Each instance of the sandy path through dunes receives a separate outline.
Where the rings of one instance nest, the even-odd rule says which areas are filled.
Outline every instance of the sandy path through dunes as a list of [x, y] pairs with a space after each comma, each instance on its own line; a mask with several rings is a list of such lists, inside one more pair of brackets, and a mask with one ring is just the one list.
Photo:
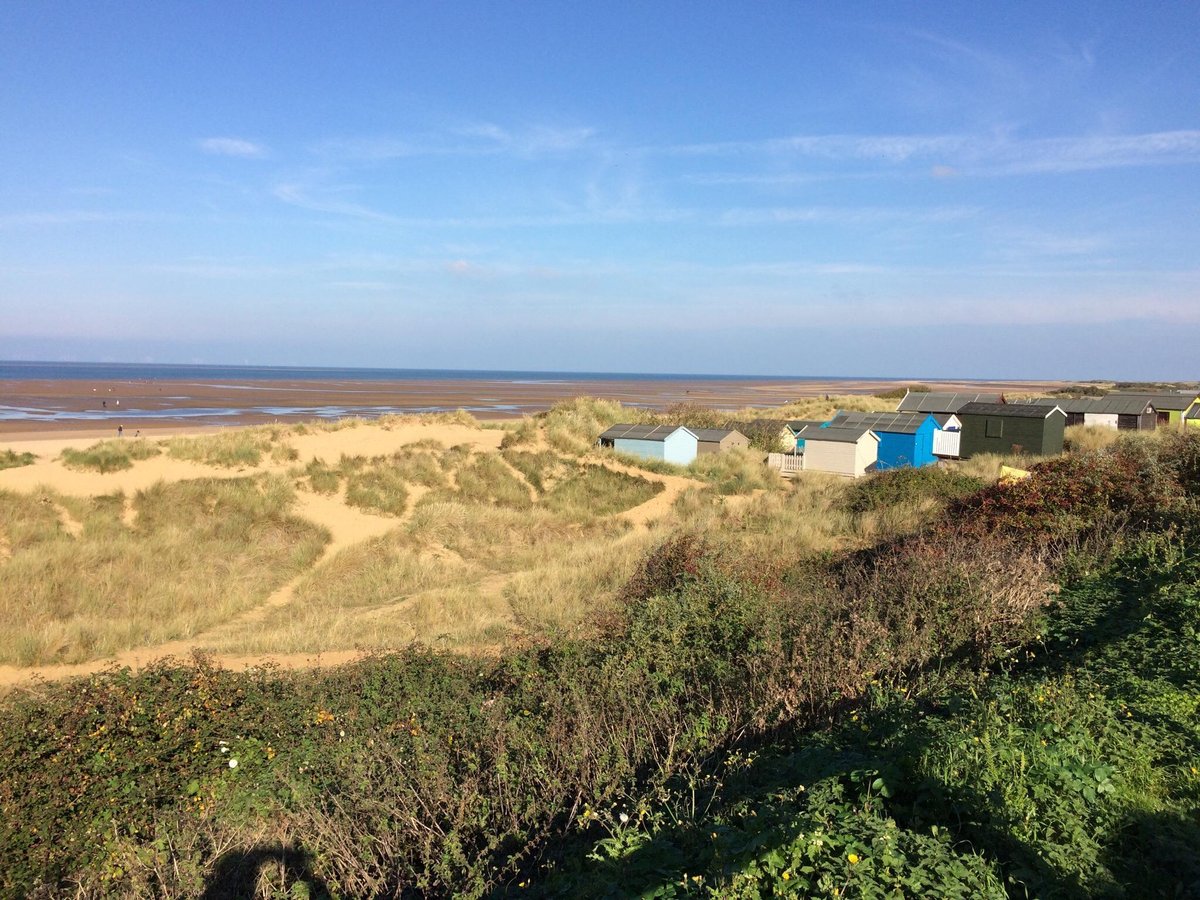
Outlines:
[[[0, 472], [0, 487], [31, 493], [41, 485], [69, 495], [98, 496], [123, 491], [127, 497], [158, 482], [207, 477], [232, 478], [271, 472], [285, 473], [318, 457], [334, 464], [342, 456], [382, 456], [421, 440], [433, 440], [446, 447], [465, 444], [474, 452], [497, 451], [504, 432], [456, 425], [413, 424], [385, 428], [369, 425], [288, 437], [286, 443], [296, 449], [299, 459], [275, 463], [267, 456], [257, 468], [225, 469], [161, 456], [135, 463], [132, 469], [110, 474], [70, 471], [54, 459], [65, 445], [85, 447], [94, 442], [91, 438], [73, 441], [29, 441], [30, 448], [42, 458], [32, 466]], [[375, 515], [346, 505], [342, 494], [319, 494], [303, 488], [297, 491], [293, 513], [328, 530], [330, 540], [313, 566], [276, 590], [259, 605], [200, 634], [151, 646], [134, 648], [108, 658], [77, 664], [28, 667], [0, 666], [0, 685], [12, 686], [34, 679], [53, 680], [90, 675], [114, 667], [140, 668], [167, 657], [183, 660], [241, 629], [254, 628], [275, 611], [293, 602], [302, 579], [346, 548], [380, 536], [404, 524], [428, 489], [412, 484], [404, 517]], [[586, 461], [664, 485], [664, 490], [646, 502], [613, 516], [632, 524], [631, 535], [647, 532], [652, 522], [669, 517], [672, 505], [682, 492], [705, 484], [688, 477], [647, 472], [608, 458], [590, 457]], [[286, 669], [345, 664], [369, 654], [359, 650], [338, 650], [321, 653], [214, 654], [210, 658], [219, 666], [239, 670], [270, 663]], [[482, 579], [475, 589], [500, 596], [509, 582], [522, 572], [492, 574]], [[127, 500], [124, 517], [127, 524], [133, 521], [133, 504]], [[369, 614], [386, 615], [395, 607], [390, 604]], [[534, 496], [536, 492], [519, 471], [512, 469]]]
[[664, 484], [664, 490], [649, 500], [624, 512], [618, 513], [614, 517], [630, 522], [637, 530], [648, 530], [650, 523], [667, 516], [679, 495], [690, 488], [702, 488], [706, 486], [703, 482], [689, 477], [648, 472], [608, 459], [592, 459], [610, 470]]

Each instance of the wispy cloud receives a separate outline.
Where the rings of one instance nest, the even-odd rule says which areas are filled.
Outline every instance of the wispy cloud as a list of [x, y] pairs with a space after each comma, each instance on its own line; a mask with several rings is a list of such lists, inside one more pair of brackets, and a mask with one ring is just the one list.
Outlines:
[[[973, 175], [1006, 175], [1040, 173], [1065, 173], [1101, 169], [1200, 163], [1200, 130], [1179, 130], [1122, 135], [1091, 135], [1026, 139], [1005, 135], [800, 135], [745, 142], [741, 141], [644, 147], [642, 152], [650, 154], [704, 156], [778, 161], [782, 159], [874, 163], [899, 169], [906, 163], [919, 163], [938, 177], [954, 173]], [[791, 178], [796, 176], [771, 174], [771, 178]]]
[[375, 162], [425, 156], [509, 156], [532, 157], [576, 152], [596, 146], [597, 130], [591, 127], [542, 125], [505, 127], [490, 121], [459, 126], [445, 131], [384, 136], [340, 138], [323, 141], [312, 148], [318, 156], [352, 162]]
[[265, 158], [268, 154], [266, 146], [257, 142], [240, 138], [230, 137], [211, 137], [199, 141], [199, 146], [201, 150], [209, 154], [242, 158]]
[[9, 213], [0, 213], [0, 229], [13, 229], [31, 227], [42, 227], [65, 226], [95, 223], [107, 223], [119, 221], [130, 221], [148, 218], [143, 214], [124, 212], [115, 212], [80, 210], [65, 210]]
[[460, 135], [479, 141], [482, 147], [502, 150], [528, 156], [576, 151], [590, 145], [596, 135], [596, 130], [590, 127], [569, 126], [565, 127], [540, 125], [515, 129], [503, 127], [493, 123], [482, 123], [459, 129]]
[[288, 204], [309, 210], [380, 222], [400, 222], [397, 218], [358, 203], [339, 199], [335, 196], [314, 196], [310, 190], [297, 183], [284, 183], [276, 186], [272, 192], [276, 198]]
[[738, 226], [751, 226], [775, 224], [829, 223], [840, 224], [869, 224], [900, 221], [912, 223], [917, 222], [944, 222], [965, 219], [977, 214], [976, 210], [964, 207], [936, 207], [923, 209], [903, 207], [801, 207], [730, 209], [716, 217], [719, 224]]

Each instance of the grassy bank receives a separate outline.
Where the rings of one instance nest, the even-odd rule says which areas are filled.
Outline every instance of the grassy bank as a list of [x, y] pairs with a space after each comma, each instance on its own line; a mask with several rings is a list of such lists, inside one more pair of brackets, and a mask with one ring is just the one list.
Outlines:
[[19, 665], [89, 660], [138, 646], [195, 634], [262, 602], [272, 591], [314, 562], [327, 538], [320, 529], [290, 514], [294, 494], [285, 479], [263, 477], [229, 480], [201, 480], [158, 485], [129, 498], [119, 494], [87, 499], [60, 496], [46, 490], [34, 496], [0, 491], [0, 536], [8, 552], [0, 560], [0, 662]]
[[[791, 892], [835, 896], [1186, 895], [1197, 853], [1200, 675], [1193, 646], [1200, 623], [1200, 437], [1143, 444], [1124, 442], [1096, 454], [1047, 462], [1017, 486], [987, 486], [931, 513], [924, 526], [849, 552], [819, 554], [772, 567], [691, 534], [664, 542], [638, 564], [598, 635], [538, 641], [498, 657], [460, 657], [418, 649], [319, 672], [232, 674], [199, 662], [101, 676], [10, 696], [0, 732], [0, 889], [11, 895], [149, 896], [428, 895], [754, 896]], [[455, 534], [439, 503], [419, 529]], [[494, 540], [467, 531], [453, 540]]]

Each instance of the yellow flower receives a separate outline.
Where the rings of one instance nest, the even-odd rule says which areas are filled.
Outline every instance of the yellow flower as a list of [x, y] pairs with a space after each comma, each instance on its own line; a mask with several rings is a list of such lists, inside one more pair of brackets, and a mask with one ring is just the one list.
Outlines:
[[849, 853], [847, 859], [852, 864], [856, 864], [859, 862], [860, 858], [857, 854], [853, 853]]
[[784, 881], [790, 880], [790, 874], [787, 870], [782, 873], [782, 877]]

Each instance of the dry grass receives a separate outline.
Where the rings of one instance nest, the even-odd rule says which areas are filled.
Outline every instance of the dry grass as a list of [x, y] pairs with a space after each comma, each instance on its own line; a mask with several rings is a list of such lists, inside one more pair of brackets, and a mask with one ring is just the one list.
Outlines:
[[647, 502], [663, 490], [662, 484], [642, 477], [619, 473], [599, 465], [587, 465], [579, 468], [573, 473], [558, 481], [545, 495], [544, 503], [547, 508], [572, 521], [586, 523], [621, 512]]
[[764, 465], [765, 453], [752, 450], [735, 449], [721, 453], [699, 455], [687, 468], [687, 474], [712, 484], [718, 493], [725, 495], [746, 494], [758, 490], [780, 489], [783, 481]]
[[1046, 457], [1038, 457], [1027, 454], [979, 454], [965, 460], [957, 460], [949, 463], [955, 470], [967, 475], [979, 478], [988, 483], [996, 481], [1000, 475], [1000, 467], [1005, 466], [1021, 469], [1027, 469]]
[[26, 452], [18, 453], [10, 449], [0, 451], [0, 470], [11, 468], [21, 467], [33, 464], [36, 460], [36, 456], [30, 452]]
[[[348, 548], [311, 573], [297, 586], [295, 603], [268, 614], [260, 624], [223, 640], [216, 649], [231, 652], [316, 652], [337, 648], [394, 646], [411, 641], [485, 643], [514, 628], [516, 620], [507, 598], [511, 594], [527, 615], [533, 606], [528, 579], [508, 587], [515, 573], [541, 573], [548, 582], [563, 582], [565, 573], [574, 570], [576, 595], [610, 592], [614, 575], [599, 555], [594, 571], [581, 571], [571, 559], [582, 548], [612, 545], [627, 531], [621, 523], [601, 522], [583, 527], [540, 507], [519, 509], [469, 503], [437, 501], [418, 505], [409, 522], [386, 536]], [[546, 610], [556, 602], [546, 598]]]
[[160, 450], [157, 445], [141, 439], [128, 441], [119, 439], [99, 442], [83, 450], [68, 448], [63, 450], [61, 457], [63, 463], [67, 468], [86, 470], [90, 469], [102, 473], [106, 473], [130, 469], [135, 461], [150, 458], [159, 454]]
[[[322, 530], [289, 514], [293, 494], [282, 478], [189, 481], [157, 486], [135, 496], [136, 525], [131, 528], [123, 521], [125, 498], [118, 494], [86, 500], [43, 494], [0, 493], [0, 532], [7, 536], [11, 556], [0, 565], [0, 661], [17, 665], [81, 661], [194, 634], [260, 603], [274, 590], [312, 564], [328, 537]], [[60, 505], [83, 525], [77, 538], [63, 526], [58, 509]]]
[[282, 426], [263, 426], [254, 428], [241, 428], [195, 437], [180, 437], [171, 439], [168, 443], [168, 454], [173, 458], [227, 468], [256, 467], [261, 461], [264, 453], [270, 453], [278, 462], [296, 458], [294, 452], [283, 442], [291, 430]]
[[663, 540], [665, 532], [644, 532], [617, 536], [606, 536], [570, 544], [560, 553], [547, 559], [539, 566], [516, 574], [505, 585], [503, 593], [516, 624], [525, 632], [546, 635], [586, 629], [595, 623], [597, 615], [609, 608], [620, 590], [652, 547]]

